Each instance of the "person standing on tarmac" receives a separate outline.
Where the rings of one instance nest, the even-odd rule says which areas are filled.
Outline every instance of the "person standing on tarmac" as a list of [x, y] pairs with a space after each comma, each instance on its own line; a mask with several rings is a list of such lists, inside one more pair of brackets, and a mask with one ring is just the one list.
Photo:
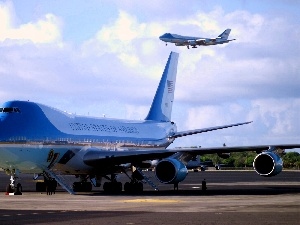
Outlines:
[[206, 180], [205, 178], [202, 182], [202, 191], [206, 191], [207, 189]]

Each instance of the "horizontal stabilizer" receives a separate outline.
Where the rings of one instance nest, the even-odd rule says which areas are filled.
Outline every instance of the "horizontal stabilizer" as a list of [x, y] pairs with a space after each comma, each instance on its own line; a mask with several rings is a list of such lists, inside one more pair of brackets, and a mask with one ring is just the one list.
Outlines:
[[199, 129], [184, 131], [174, 133], [170, 138], [176, 138], [194, 134], [207, 132], [222, 129], [237, 126], [248, 124], [253, 122], [251, 121], [249, 122], [239, 123], [227, 125], [214, 127], [208, 128]]

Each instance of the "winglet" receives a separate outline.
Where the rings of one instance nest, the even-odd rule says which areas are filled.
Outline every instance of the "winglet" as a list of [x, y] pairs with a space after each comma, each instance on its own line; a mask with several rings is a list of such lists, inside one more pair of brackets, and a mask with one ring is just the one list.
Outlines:
[[174, 98], [175, 85], [176, 81], [177, 67], [179, 54], [175, 52], [171, 52], [170, 54], [167, 62], [161, 79], [154, 98], [149, 112], [145, 120], [150, 120], [161, 121], [165, 122], [171, 120], [172, 106]]

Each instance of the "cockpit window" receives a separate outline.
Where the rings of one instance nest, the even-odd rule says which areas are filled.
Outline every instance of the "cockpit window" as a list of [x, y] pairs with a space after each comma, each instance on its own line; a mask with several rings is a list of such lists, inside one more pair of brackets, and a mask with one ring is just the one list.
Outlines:
[[19, 108], [13, 107], [9, 107], [7, 108], [0, 108], [0, 113], [20, 113], [21, 112]]

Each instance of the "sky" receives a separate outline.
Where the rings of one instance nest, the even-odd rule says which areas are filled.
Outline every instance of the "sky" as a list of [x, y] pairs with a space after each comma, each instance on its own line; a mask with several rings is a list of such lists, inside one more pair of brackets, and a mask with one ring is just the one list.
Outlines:
[[[221, 1], [216, 0], [162, 1], [118, 0], [64, 1], [28, 0], [23, 1], [0, 1], [0, 103], [12, 100], [29, 100], [81, 115], [127, 119], [142, 119], [146, 117], [168, 57], [171, 51], [179, 52], [179, 58], [172, 120], [176, 122], [178, 131], [210, 127], [241, 122], [254, 121], [251, 124], [177, 139], [170, 147], [187, 147], [191, 146], [216, 147], [223, 145], [232, 146], [247, 145], [296, 144], [300, 143], [300, 10], [300, 0], [281, 0], [273, 1], [243, 0]], [[232, 29], [230, 37], [237, 39], [227, 44], [189, 49], [171, 44], [166, 45], [158, 37], [167, 32], [190, 36], [207, 37], [216, 37], [228, 28]]]

